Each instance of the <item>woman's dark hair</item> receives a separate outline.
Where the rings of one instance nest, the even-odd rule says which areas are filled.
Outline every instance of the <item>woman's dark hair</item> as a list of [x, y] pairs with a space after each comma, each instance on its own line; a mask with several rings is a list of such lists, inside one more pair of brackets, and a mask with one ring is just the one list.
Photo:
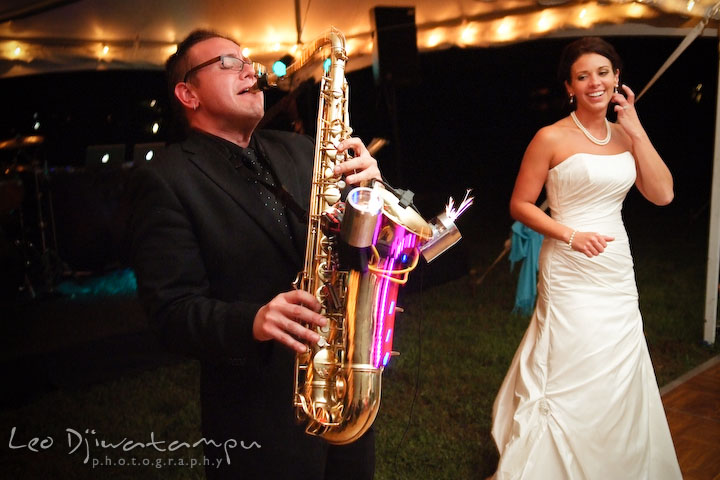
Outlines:
[[562, 52], [558, 70], [558, 79], [561, 83], [566, 82], [571, 83], [571, 67], [579, 57], [585, 54], [592, 53], [601, 55], [609, 59], [614, 71], [622, 68], [622, 61], [613, 46], [601, 38], [597, 37], [585, 37], [574, 41], [570, 44], [566, 45]]

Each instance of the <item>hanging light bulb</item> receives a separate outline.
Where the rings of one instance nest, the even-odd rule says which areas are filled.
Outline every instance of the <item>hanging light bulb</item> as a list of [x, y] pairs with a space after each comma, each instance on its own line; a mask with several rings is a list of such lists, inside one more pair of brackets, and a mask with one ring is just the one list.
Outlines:
[[475, 40], [477, 32], [477, 28], [474, 24], [470, 23], [465, 26], [462, 30], [461, 37], [461, 42], [464, 44], [472, 44]]
[[513, 29], [512, 21], [509, 17], [505, 17], [498, 26], [497, 31], [497, 38], [500, 40], [508, 40], [512, 37]]
[[642, 4], [638, 3], [631, 3], [627, 8], [627, 13], [629, 17], [636, 18], [643, 18], [645, 10], [645, 8]]
[[537, 27], [539, 32], [543, 32], [547, 31], [551, 29], [553, 25], [554, 17], [551, 13], [547, 11], [543, 11], [540, 15], [537, 22]]
[[585, 28], [589, 27], [593, 24], [596, 19], [596, 13], [593, 8], [589, 7], [585, 7], [581, 9], [581, 10], [578, 16], [578, 25]]
[[436, 47], [444, 41], [446, 36], [445, 31], [441, 28], [434, 28], [428, 37], [426, 43], [427, 47], [430, 48]]

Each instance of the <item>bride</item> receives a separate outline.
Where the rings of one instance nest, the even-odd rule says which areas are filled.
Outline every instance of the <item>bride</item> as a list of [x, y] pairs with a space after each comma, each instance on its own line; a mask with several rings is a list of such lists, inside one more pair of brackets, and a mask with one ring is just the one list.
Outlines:
[[[575, 109], [569, 116], [539, 130], [525, 151], [510, 203], [511, 216], [545, 236], [540, 257], [537, 307], [494, 403], [492, 433], [501, 456], [494, 480], [537, 479], [545, 480], [579, 479], [682, 479], [644, 336], [630, 248], [621, 213], [622, 203], [633, 183], [652, 204], [667, 205], [673, 198], [673, 178], [642, 127], [634, 105], [635, 94], [625, 85], [619, 85], [620, 59], [611, 44], [595, 37], [579, 39], [564, 48], [558, 72]], [[534, 206], [545, 185], [551, 216]], [[611, 123], [605, 118], [610, 104], [617, 114], [617, 123]]]

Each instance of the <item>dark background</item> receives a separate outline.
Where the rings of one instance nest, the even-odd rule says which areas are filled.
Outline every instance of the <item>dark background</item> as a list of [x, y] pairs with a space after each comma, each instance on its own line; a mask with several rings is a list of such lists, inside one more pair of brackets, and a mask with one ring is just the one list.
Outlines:
[[[56, 239], [59, 269], [99, 274], [122, 266], [118, 253], [122, 231], [117, 210], [131, 164], [134, 144], [164, 141], [175, 138], [162, 72], [144, 70], [59, 73], [0, 80], [0, 140], [42, 134], [45, 142], [24, 149], [0, 149], [0, 197], [20, 188], [23, 202], [0, 201], [0, 239], [5, 293], [12, 294], [25, 261], [39, 265], [43, 232], [48, 246]], [[508, 200], [524, 149], [537, 129], [567, 114], [564, 91], [554, 78], [560, 51], [569, 39], [535, 41], [502, 47], [478, 49], [451, 49], [418, 54], [418, 76], [405, 86], [376, 85], [370, 68], [349, 72], [351, 127], [367, 143], [374, 137], [386, 137], [391, 143], [376, 155], [388, 181], [415, 191], [417, 206], [427, 219], [440, 212], [448, 195], [461, 198], [466, 188], [473, 188], [477, 203], [459, 223], [465, 230], [509, 229]], [[718, 63], [716, 38], [698, 38], [636, 105], [648, 134], [676, 177], [676, 200], [665, 212], [707, 218], [712, 162]], [[638, 93], [680, 42], [681, 38], [609, 37], [625, 62], [620, 79]], [[298, 115], [277, 105], [288, 104], [285, 91], [265, 95], [272, 127], [292, 129], [300, 120], [307, 133], [314, 135], [318, 85], [306, 85], [294, 98]], [[123, 168], [85, 169], [85, 147], [102, 144], [125, 144], [127, 164]], [[633, 190], [627, 202], [627, 211], [654, 212]], [[51, 231], [49, 198], [52, 202], [55, 234]], [[150, 130], [154, 121], [161, 125], [157, 135]]]

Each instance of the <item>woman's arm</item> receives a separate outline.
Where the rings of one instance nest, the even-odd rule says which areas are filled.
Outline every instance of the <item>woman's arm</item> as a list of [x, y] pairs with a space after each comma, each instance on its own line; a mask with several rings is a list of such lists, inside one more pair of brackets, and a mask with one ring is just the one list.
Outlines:
[[536, 206], [536, 202], [546, 181], [553, 154], [552, 150], [553, 138], [556, 134], [551, 126], [540, 129], [528, 146], [523, 158], [510, 201], [510, 212], [511, 216], [541, 234], [567, 243], [573, 231], [570, 227], [562, 225], [554, 220], [538, 207]]
[[621, 86], [626, 93], [627, 99], [619, 93], [614, 94], [613, 101], [618, 104], [614, 108], [617, 113], [617, 124], [619, 124], [631, 145], [632, 152], [635, 159], [637, 172], [636, 185], [645, 198], [656, 205], [668, 205], [674, 197], [672, 176], [668, 168], [652, 144], [647, 134], [641, 124], [634, 106], [635, 96], [631, 89], [625, 85]]

